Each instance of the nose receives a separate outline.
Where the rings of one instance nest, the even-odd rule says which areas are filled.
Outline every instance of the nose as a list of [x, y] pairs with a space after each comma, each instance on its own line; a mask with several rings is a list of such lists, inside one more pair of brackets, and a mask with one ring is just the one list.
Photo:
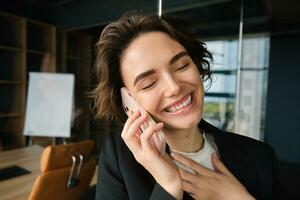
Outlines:
[[164, 84], [165, 86], [164, 91], [165, 97], [169, 97], [176, 96], [179, 94], [180, 90], [180, 85], [179, 85], [177, 80], [173, 77], [170, 75], [166, 75], [165, 78]]

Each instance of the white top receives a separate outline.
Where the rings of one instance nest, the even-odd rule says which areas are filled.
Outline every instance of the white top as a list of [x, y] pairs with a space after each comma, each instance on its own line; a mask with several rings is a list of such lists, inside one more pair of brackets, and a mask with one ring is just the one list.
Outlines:
[[[188, 153], [184, 152], [181, 152], [170, 149], [171, 152], [174, 152], [185, 156], [199, 163], [203, 166], [212, 170], [214, 170], [211, 159], [212, 158], [212, 154], [217, 151], [214, 147], [214, 144], [210, 144], [215, 141], [210, 141], [206, 138], [206, 134], [204, 132], [203, 135], [203, 140], [204, 144], [202, 149], [201, 149], [197, 152]], [[175, 164], [180, 168], [186, 170], [190, 172], [194, 172], [191, 169], [184, 166], [180, 163], [174, 160]]]

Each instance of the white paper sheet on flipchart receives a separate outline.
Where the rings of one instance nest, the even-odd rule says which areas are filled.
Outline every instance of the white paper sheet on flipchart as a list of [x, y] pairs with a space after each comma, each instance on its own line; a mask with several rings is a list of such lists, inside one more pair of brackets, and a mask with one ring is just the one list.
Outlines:
[[73, 101], [74, 91], [74, 74], [43, 73], [35, 72], [29, 72], [29, 83], [27, 97], [26, 113], [25, 118], [24, 135], [31, 136], [60, 137], [70, 137], [71, 127], [71, 121]]

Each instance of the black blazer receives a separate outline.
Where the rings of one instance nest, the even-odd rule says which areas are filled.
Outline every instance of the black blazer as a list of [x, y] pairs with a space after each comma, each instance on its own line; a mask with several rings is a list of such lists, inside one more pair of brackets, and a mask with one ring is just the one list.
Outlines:
[[[265, 200], [278, 199], [284, 199], [282, 190], [280, 189], [277, 174], [277, 160], [274, 151], [269, 145], [247, 137], [222, 131], [211, 125], [203, 120], [200, 121], [199, 128], [208, 134], [212, 133], [223, 163], [247, 189], [249, 193], [257, 199]], [[132, 154], [123, 141], [119, 133], [109, 135], [105, 145], [101, 153], [99, 163], [98, 182], [96, 192], [96, 200], [121, 200], [125, 199], [140, 200], [144, 199], [163, 200], [174, 199], [171, 195], [164, 190], [154, 179], [134, 158]], [[186, 192], [183, 199], [193, 199]]]

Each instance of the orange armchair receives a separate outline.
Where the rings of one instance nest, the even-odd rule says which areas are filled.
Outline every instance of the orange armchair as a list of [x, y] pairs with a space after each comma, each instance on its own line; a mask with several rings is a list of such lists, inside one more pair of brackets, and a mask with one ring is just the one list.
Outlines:
[[[60, 200], [78, 200], [83, 199], [88, 189], [91, 180], [95, 171], [96, 164], [95, 160], [91, 158], [91, 153], [93, 149], [94, 141], [89, 140], [78, 143], [66, 144], [67, 145], [48, 146], [43, 152], [41, 158], [40, 167], [41, 171], [41, 175], [37, 177], [30, 195], [28, 200], [48, 200], [53, 199]], [[72, 170], [72, 155], [78, 157], [79, 154], [83, 156], [82, 166], [80, 168], [80, 164], [76, 163], [76, 168]], [[71, 170], [76, 175], [78, 169], [78, 176], [75, 182], [73, 181], [70, 185], [70, 176]], [[81, 170], [79, 172], [78, 168]]]

